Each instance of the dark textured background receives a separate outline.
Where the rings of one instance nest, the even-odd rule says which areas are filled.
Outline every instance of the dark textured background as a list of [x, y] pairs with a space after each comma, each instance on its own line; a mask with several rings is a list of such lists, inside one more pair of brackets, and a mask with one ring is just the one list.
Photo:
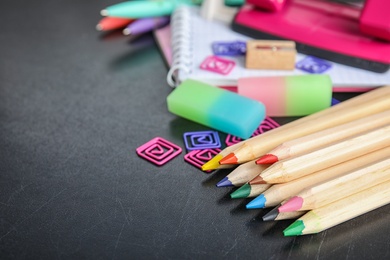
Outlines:
[[102, 35], [93, 28], [100, 18], [99, 11], [116, 1], [42, 0], [33, 1], [1, 0], [0, 5], [0, 123], [0, 259], [271, 259], [390, 259], [390, 243], [389, 206], [385, 207], [317, 235], [285, 238], [281, 233], [292, 221], [264, 223], [260, 218], [269, 210], [246, 210], [245, 206], [250, 200], [231, 200], [229, 196], [233, 188], [216, 188], [215, 184], [230, 172], [224, 171], [207, 174], [184, 162], [183, 153], [163, 167], [158, 167], [138, 157], [135, 148], [158, 135], [183, 147], [182, 133], [206, 128], [176, 117], [167, 111], [165, 99], [171, 90], [164, 81], [167, 70], [151, 34], [146, 35], [131, 43], [119, 34]]

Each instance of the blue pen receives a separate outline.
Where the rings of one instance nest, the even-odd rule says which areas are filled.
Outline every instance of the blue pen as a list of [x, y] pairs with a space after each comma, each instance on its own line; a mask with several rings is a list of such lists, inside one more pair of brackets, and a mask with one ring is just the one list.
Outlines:
[[201, 3], [201, 0], [157, 0], [153, 1], [130, 1], [117, 4], [110, 6], [105, 9], [101, 11], [101, 15], [106, 16], [118, 17], [129, 18], [141, 18], [161, 16], [168, 16], [172, 14], [176, 7], [182, 4], [191, 5], [195, 5]]

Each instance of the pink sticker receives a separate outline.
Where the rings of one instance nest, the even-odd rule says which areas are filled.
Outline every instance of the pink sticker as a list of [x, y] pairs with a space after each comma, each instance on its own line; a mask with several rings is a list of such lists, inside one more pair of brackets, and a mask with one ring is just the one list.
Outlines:
[[[193, 165], [198, 168], [201, 168], [201, 166], [210, 160], [222, 150], [217, 148], [215, 149], [210, 149], [198, 150], [194, 150], [188, 153], [184, 156], [184, 160], [189, 163]], [[208, 170], [210, 171], [204, 171], [206, 172], [210, 172], [213, 170]]]
[[[251, 136], [252, 137], [256, 136], [273, 129], [279, 127], [280, 125], [272, 119], [270, 117], [266, 117], [259, 126], [254, 132]], [[226, 145], [229, 146], [240, 142], [244, 139], [228, 134], [225, 140]]]
[[163, 165], [181, 153], [182, 151], [181, 147], [178, 146], [160, 137], [157, 137], [142, 145], [136, 149], [137, 154], [141, 157], [159, 166]]
[[209, 56], [204, 60], [200, 66], [201, 69], [207, 70], [213, 72], [219, 73], [225, 75], [231, 72], [235, 65], [235, 62], [230, 60], [225, 59], [215, 56]]

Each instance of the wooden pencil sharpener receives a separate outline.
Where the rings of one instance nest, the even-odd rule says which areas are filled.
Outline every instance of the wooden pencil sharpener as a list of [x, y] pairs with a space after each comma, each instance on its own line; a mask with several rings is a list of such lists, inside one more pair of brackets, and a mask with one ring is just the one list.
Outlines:
[[295, 41], [286, 41], [264, 40], [251, 40], [247, 41], [246, 60], [246, 68], [251, 69], [258, 69], [281, 70], [292, 70], [295, 68], [296, 50]]

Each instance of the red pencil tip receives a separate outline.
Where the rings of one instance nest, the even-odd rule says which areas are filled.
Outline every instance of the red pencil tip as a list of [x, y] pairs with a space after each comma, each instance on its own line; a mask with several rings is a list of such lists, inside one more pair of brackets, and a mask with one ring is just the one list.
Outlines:
[[237, 164], [238, 161], [234, 153], [231, 153], [229, 154], [220, 160], [219, 162], [221, 165], [226, 164]]
[[296, 196], [294, 196], [285, 203], [278, 208], [278, 211], [281, 212], [289, 212], [296, 211], [301, 209], [303, 204], [303, 200], [302, 197]]
[[267, 154], [261, 157], [257, 160], [256, 159], [256, 164], [270, 164], [274, 163], [278, 161], [278, 157], [272, 154]]
[[266, 184], [266, 183], [261, 176], [258, 176], [254, 178], [249, 182], [250, 185], [259, 184]]

